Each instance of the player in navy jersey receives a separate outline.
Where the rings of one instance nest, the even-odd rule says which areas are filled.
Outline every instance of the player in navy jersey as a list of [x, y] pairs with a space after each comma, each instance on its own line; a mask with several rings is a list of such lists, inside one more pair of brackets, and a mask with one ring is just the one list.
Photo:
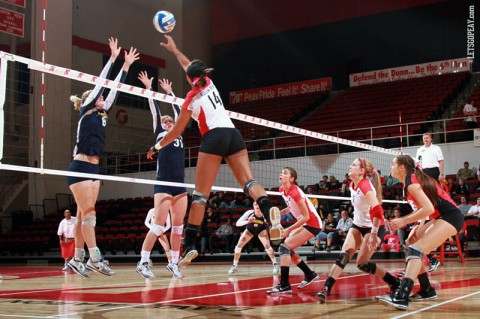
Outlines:
[[[67, 169], [72, 172], [99, 174], [99, 159], [105, 144], [105, 135], [108, 122], [108, 115], [115, 102], [117, 94], [117, 90], [111, 90], [105, 101], [102, 95], [105, 88], [98, 83], [93, 90], [84, 92], [81, 98], [72, 95], [70, 99], [74, 104], [74, 109], [80, 111], [80, 117], [77, 130], [77, 137], [73, 160]], [[76, 201], [78, 207], [75, 228], [75, 257], [67, 264], [70, 268], [83, 277], [88, 278], [83, 260], [84, 252], [83, 248], [86, 242], [90, 257], [86, 265], [87, 269], [110, 276], [115, 274], [109, 267], [108, 261], [104, 260], [96, 244], [95, 232], [96, 218], [95, 205], [99, 193], [100, 181], [92, 178], [78, 177], [68, 177], [67, 181]], [[121, 70], [114, 81], [123, 83], [130, 67], [133, 62], [139, 59], [139, 54], [136, 49], [130, 47], [130, 51], [125, 51], [125, 61]], [[109, 77], [113, 64], [121, 51], [121, 47], [118, 47], [118, 40], [114, 38], [109, 38], [109, 45], [112, 55], [99, 76], [105, 79]]]
[[174, 126], [152, 149], [159, 150], [174, 141], [181, 133], [188, 123], [191, 117], [198, 122], [199, 127], [202, 137], [196, 169], [195, 188], [192, 197], [192, 203], [188, 217], [188, 222], [185, 232], [184, 255], [178, 266], [188, 265], [198, 254], [196, 247], [196, 240], [205, 211], [205, 207], [212, 187], [224, 158], [239, 184], [243, 186], [244, 192], [252, 197], [258, 204], [262, 212], [269, 220], [272, 228], [270, 233], [272, 240], [276, 238], [282, 238], [282, 228], [280, 222], [280, 210], [271, 204], [264, 189], [253, 176], [245, 143], [240, 133], [234, 126], [225, 109], [219, 93], [208, 75], [212, 70], [199, 60], [190, 61], [177, 47], [172, 37], [165, 35], [167, 42], [160, 44], [174, 54], [187, 75], [187, 80], [192, 88], [186, 97], [178, 118]]
[[337, 279], [340, 275], [357, 250], [359, 250], [356, 262], [358, 269], [365, 272], [376, 276], [382, 279], [389, 285], [391, 289], [395, 289], [400, 285], [400, 281], [385, 270], [380, 266], [370, 260], [373, 255], [382, 241], [385, 233], [384, 211], [381, 205], [382, 201], [382, 188], [379, 174], [375, 169], [371, 161], [363, 158], [357, 158], [349, 167], [349, 176], [353, 181], [349, 184], [352, 204], [354, 208], [354, 216], [352, 225], [348, 232], [340, 254], [332, 267], [322, 290], [317, 293], [317, 297], [321, 303], [325, 303]]
[[269, 294], [290, 294], [292, 291], [289, 281], [289, 275], [290, 263], [294, 264], [302, 270], [304, 274], [304, 280], [296, 287], [300, 289], [304, 288], [318, 278], [318, 274], [311, 270], [308, 266], [294, 250], [299, 247], [309, 240], [316, 236], [322, 230], [322, 222], [315, 208], [312, 203], [298, 186], [297, 181], [298, 176], [296, 170], [290, 167], [285, 167], [281, 172], [279, 179], [281, 186], [279, 190], [284, 200], [287, 205], [287, 209], [282, 210], [281, 214], [291, 213], [297, 221], [283, 231], [284, 240], [279, 246], [280, 265], [281, 275], [280, 283], [266, 292]]
[[270, 240], [268, 235], [266, 221], [256, 202], [253, 205], [253, 210], [248, 210], [237, 220], [236, 225], [238, 227], [242, 227], [246, 225], [246, 227], [239, 239], [234, 251], [234, 259], [233, 264], [229, 270], [229, 274], [233, 274], [238, 271], [238, 264], [242, 249], [254, 236], [257, 236], [264, 247], [273, 264], [273, 274], [278, 274], [280, 270], [275, 258], [275, 253], [270, 244]]
[[[423, 300], [436, 298], [436, 294], [428, 280], [427, 270], [423, 263], [423, 256], [442, 244], [446, 240], [460, 231], [464, 223], [463, 215], [456, 204], [434, 179], [424, 173], [419, 165], [415, 165], [413, 158], [407, 155], [399, 155], [392, 160], [391, 175], [399, 179], [404, 185], [404, 189], [408, 202], [413, 202], [416, 209], [411, 213], [403, 217], [394, 219], [390, 223], [391, 229], [395, 231], [410, 223], [420, 220], [420, 224], [412, 230], [409, 239], [413, 243], [408, 247], [407, 258], [407, 265], [404, 278], [402, 279], [400, 287], [389, 296], [379, 297], [381, 303], [403, 310], [408, 310], [408, 304], [410, 300]], [[420, 291], [410, 297], [414, 281], [418, 277], [420, 284]], [[425, 224], [426, 217], [434, 219]]]
[[[170, 210], [172, 229], [170, 235], [172, 261], [167, 265], [167, 269], [177, 278], [182, 278], [183, 276], [178, 267], [179, 254], [181, 243], [181, 236], [183, 232], [183, 220], [185, 216], [188, 203], [186, 188], [182, 187], [159, 185], [154, 185], [154, 208], [155, 210], [153, 223], [143, 243], [141, 253], [141, 259], [137, 266], [137, 272], [146, 278], [154, 277], [149, 261], [151, 251], [158, 237], [164, 233], [164, 227]], [[174, 141], [160, 150], [157, 159], [157, 164], [156, 179], [160, 181], [184, 183], [184, 173], [185, 151], [181, 133]], [[168, 115], [162, 115], [159, 103], [153, 99], [149, 99], [149, 104], [153, 119], [153, 124], [156, 141], [158, 141], [172, 129], [178, 117], [180, 106], [172, 103], [174, 118]], [[149, 78], [145, 71], [139, 74], [138, 78], [145, 85], [146, 89], [151, 90], [153, 78]], [[172, 89], [170, 80], [160, 79], [159, 82], [163, 90], [169, 95], [173, 95]], [[152, 159], [154, 154], [151, 149], [147, 154], [147, 159]]]

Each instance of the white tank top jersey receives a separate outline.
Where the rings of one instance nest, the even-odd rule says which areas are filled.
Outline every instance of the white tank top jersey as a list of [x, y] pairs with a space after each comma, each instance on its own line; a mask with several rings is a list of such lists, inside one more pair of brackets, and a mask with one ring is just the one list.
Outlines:
[[365, 196], [369, 191], [373, 191], [376, 197], [376, 191], [369, 179], [363, 178], [355, 190], [353, 181], [350, 185], [351, 200], [354, 210], [353, 214], [354, 216], [353, 222], [356, 226], [361, 227], [372, 227], [372, 222], [370, 216], [370, 206], [367, 201]]
[[208, 77], [204, 77], [207, 83], [205, 87], [194, 88], [188, 93], [182, 106], [182, 109], [187, 109], [192, 111], [192, 118], [198, 123], [201, 135], [204, 136], [209, 131], [215, 128], [235, 128], [225, 109], [219, 93], [212, 81]]
[[285, 189], [282, 185], [279, 189], [280, 194], [281, 193], [284, 200], [293, 216], [298, 220], [302, 217], [301, 210], [296, 202], [301, 200], [305, 202], [309, 212], [310, 218], [305, 224], [312, 227], [318, 228], [322, 229], [322, 222], [315, 208], [311, 202], [306, 196], [304, 192], [296, 185], [291, 185], [287, 193], [285, 193]]

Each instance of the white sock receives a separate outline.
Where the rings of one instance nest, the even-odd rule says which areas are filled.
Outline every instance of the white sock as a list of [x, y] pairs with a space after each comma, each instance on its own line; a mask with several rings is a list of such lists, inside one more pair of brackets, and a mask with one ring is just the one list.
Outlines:
[[75, 252], [74, 257], [77, 259], [81, 261], [83, 261], [85, 256], [85, 253], [83, 248], [75, 248]]
[[148, 263], [150, 259], [150, 256], [151, 252], [149, 251], [142, 250], [141, 253], [141, 261], [140, 263], [142, 264], [146, 262]]
[[89, 252], [90, 258], [92, 261], [93, 262], [97, 262], [101, 260], [102, 258], [100, 250], [99, 251], [98, 247], [93, 247], [95, 248], [89, 248]]
[[177, 264], [179, 259], [179, 251], [175, 251], [171, 250], [170, 252], [171, 256], [171, 261], [173, 264]]
[[234, 260], [233, 263], [233, 264], [236, 268], [238, 265], [239, 260], [238, 262], [238, 260]]

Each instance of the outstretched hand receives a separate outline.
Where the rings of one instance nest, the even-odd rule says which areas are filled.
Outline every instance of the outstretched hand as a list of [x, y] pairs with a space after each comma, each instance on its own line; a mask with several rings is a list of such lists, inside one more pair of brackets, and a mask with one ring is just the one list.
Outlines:
[[165, 35], [166, 40], [167, 38], [167, 43], [161, 42], [160, 45], [168, 50], [168, 51], [173, 52], [177, 47], [175, 42], [171, 36], [167, 35]]
[[159, 83], [162, 88], [166, 93], [166, 94], [170, 94], [172, 91], [172, 82], [171, 82], [167, 79], [159, 79]]
[[132, 64], [137, 60], [139, 59], [139, 53], [136, 48], [131, 47], [129, 51], [127, 52], [125, 49], [125, 65], [128, 67]]
[[118, 47], [118, 39], [116, 38], [110, 37], [108, 41], [111, 52], [111, 58], [113, 63], [115, 60], [119, 55], [121, 51], [121, 47]]
[[138, 76], [138, 79], [142, 82], [146, 89], [150, 89], [152, 87], [152, 83], [154, 78], [153, 77], [149, 78], [147, 72], [145, 71], [141, 71]]
[[151, 149], [150, 148], [147, 152], [147, 159], [152, 160], [154, 159], [155, 152]]

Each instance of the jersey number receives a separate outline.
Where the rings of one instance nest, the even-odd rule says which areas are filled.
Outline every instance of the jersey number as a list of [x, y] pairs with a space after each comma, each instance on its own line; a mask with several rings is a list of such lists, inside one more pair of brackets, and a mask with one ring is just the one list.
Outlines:
[[[215, 109], [216, 109], [216, 105], [218, 105], [222, 106], [223, 104], [220, 97], [217, 95], [215, 91], [213, 91], [212, 94], [207, 95], [211, 103], [214, 108]], [[213, 95], [213, 99], [212, 100], [212, 96], [210, 95]]]

